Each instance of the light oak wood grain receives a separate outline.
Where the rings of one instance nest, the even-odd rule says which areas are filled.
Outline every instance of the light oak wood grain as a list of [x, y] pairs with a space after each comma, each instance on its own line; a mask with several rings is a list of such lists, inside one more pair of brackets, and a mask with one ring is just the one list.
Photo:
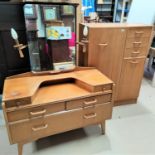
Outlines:
[[[94, 87], [94, 91], [96, 87], [101, 86], [108, 83], [112, 83], [112, 81], [98, 71], [94, 69], [91, 69], [86, 71], [85, 70], [79, 71], [74, 71], [72, 72], [53, 75], [48, 75], [42, 76], [42, 75], [26, 77], [16, 78], [10, 79], [6, 79], [6, 81], [4, 84], [3, 96], [3, 100], [7, 106], [11, 106], [13, 103], [13, 106], [17, 105], [27, 104], [25, 103], [29, 104], [33, 101], [37, 93], [40, 89], [39, 89], [42, 84], [49, 82], [57, 83], [57, 81], [60, 81], [66, 79], [71, 79], [83, 81], [85, 83], [89, 86], [92, 87]], [[76, 87], [78, 90], [78, 87], [74, 86], [73, 85], [74, 89]], [[98, 74], [98, 76], [94, 76], [97, 74]]]
[[123, 64], [122, 71], [120, 79], [119, 89], [117, 99], [121, 101], [121, 100], [130, 99], [136, 99], [138, 97], [139, 93], [140, 86], [143, 74], [144, 68], [143, 68], [145, 61], [145, 59], [140, 59], [137, 58], [133, 59], [123, 60]]
[[42, 74], [38, 75], [34, 75], [29, 73], [11, 77], [6, 80], [5, 81], [3, 96], [3, 109], [10, 142], [12, 144], [18, 144], [18, 155], [22, 155], [23, 145], [27, 143], [47, 136], [52, 135], [71, 130], [78, 128], [84, 127], [89, 125], [102, 124], [102, 129], [106, 128], [105, 127], [105, 120], [110, 119], [112, 115], [113, 100], [114, 96], [113, 97], [114, 86], [112, 81], [96, 69], [92, 68], [87, 68], [78, 68], [73, 71], [69, 72], [50, 75]]
[[[117, 103], [114, 105], [119, 105], [119, 101], [122, 103], [122, 101], [137, 100], [144, 69], [144, 61], [147, 56], [152, 37], [153, 27], [150, 25], [139, 24], [115, 23], [82, 23], [80, 26], [80, 35], [83, 39], [83, 34], [82, 36], [84, 26], [88, 26], [88, 34], [87, 38], [88, 42], [87, 53], [83, 55], [81, 51], [78, 52], [82, 54], [79, 56], [83, 58], [79, 60], [80, 65], [90, 66], [94, 66], [98, 69], [104, 74], [108, 77], [112, 79], [116, 85], [115, 90], [114, 101]], [[138, 70], [135, 80], [128, 82], [133, 75], [134, 70]], [[132, 60], [135, 59], [140, 60], [144, 59], [143, 63], [138, 61], [139, 62]], [[131, 64], [136, 67], [131, 68]], [[133, 93], [128, 95], [128, 91]], [[128, 84], [128, 87], [125, 85]]]

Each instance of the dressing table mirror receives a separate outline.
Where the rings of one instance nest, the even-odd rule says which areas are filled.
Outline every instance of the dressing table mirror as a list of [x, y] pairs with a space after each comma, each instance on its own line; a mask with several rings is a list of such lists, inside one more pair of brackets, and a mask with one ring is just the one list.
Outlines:
[[75, 45], [76, 39], [76, 6], [78, 6], [74, 4], [60, 3], [42, 3], [36, 2], [38, 3], [26, 3], [24, 6], [24, 12], [26, 28], [27, 37], [29, 53], [31, 66], [31, 70], [34, 74], [36, 72], [57, 71], [75, 69], [76, 51], [76, 43]]

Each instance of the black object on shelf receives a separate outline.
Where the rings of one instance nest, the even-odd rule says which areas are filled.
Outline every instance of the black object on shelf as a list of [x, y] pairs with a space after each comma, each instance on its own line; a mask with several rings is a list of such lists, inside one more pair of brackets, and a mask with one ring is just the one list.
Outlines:
[[98, 0], [95, 1], [96, 12], [98, 13], [99, 19], [103, 21], [104, 22], [112, 22], [113, 21], [114, 9], [115, 0], [107, 0], [102, 2], [104, 3], [99, 3], [98, 5]]
[[0, 93], [2, 93], [3, 86], [4, 82], [4, 79], [8, 76], [9, 76], [25, 72], [30, 71], [30, 67], [29, 58], [28, 48], [24, 49], [24, 58], [21, 59], [17, 50], [18, 49], [13, 48], [14, 42], [14, 41], [11, 36], [10, 31], [11, 28], [14, 28], [17, 32], [19, 37], [19, 41], [24, 44], [27, 44], [26, 33], [25, 25], [23, 8], [23, 4], [21, 3], [0, 2]]

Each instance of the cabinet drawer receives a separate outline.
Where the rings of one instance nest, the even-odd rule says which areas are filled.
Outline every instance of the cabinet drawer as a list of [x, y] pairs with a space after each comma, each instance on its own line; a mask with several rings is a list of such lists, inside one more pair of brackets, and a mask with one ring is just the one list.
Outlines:
[[125, 49], [125, 52], [124, 57], [134, 57], [145, 56], [146, 57], [148, 53], [148, 47], [143, 47], [139, 48], [129, 48]]
[[83, 109], [82, 114], [83, 120], [83, 124], [84, 126], [98, 123], [101, 123], [103, 120], [110, 119], [112, 115], [112, 103], [103, 103], [105, 104], [97, 105], [94, 107], [87, 107]]
[[135, 38], [127, 38], [126, 43], [126, 48], [137, 48], [144, 47], [148, 47], [148, 42], [149, 44], [150, 38], [148, 37], [144, 37], [146, 38], [142, 38], [138, 40], [135, 40]]
[[56, 113], [52, 115], [46, 116], [44, 118], [36, 119], [32, 119], [28, 121], [23, 122], [10, 125], [9, 127], [11, 135], [12, 141], [12, 143], [17, 143], [23, 141], [28, 141], [36, 140], [40, 138], [44, 137], [58, 133], [67, 131], [78, 128], [83, 127], [87, 125], [100, 123], [107, 119], [111, 118], [112, 112], [112, 103], [108, 103], [106, 104], [96, 105], [96, 106], [92, 108], [81, 109], [60, 113]]
[[106, 94], [104, 95], [89, 97], [82, 99], [75, 100], [67, 102], [66, 106], [66, 110], [76, 109], [77, 108], [81, 108], [94, 105], [108, 102], [111, 102], [112, 98], [112, 95], [110, 94]]
[[137, 38], [142, 37], [150, 37], [152, 29], [153, 28], [146, 28], [142, 27], [144, 28], [130, 28], [128, 31], [127, 36], [128, 38], [133, 37], [139, 37]]
[[77, 110], [73, 112], [67, 112], [63, 111], [62, 113], [55, 113], [48, 116], [40, 117], [42, 118], [31, 119], [28, 121], [26, 121], [19, 123], [9, 125], [10, 132], [11, 136], [11, 141], [13, 144], [16, 143], [23, 141], [30, 141], [37, 140], [37, 139], [51, 135], [69, 130], [72, 128], [74, 129], [75, 128], [82, 127], [82, 117], [80, 117], [81, 112], [82, 114], [81, 110]]
[[99, 86], [95, 88], [95, 92], [101, 91], [106, 92], [111, 92], [112, 90], [112, 86], [114, 85], [110, 84], [106, 84], [108, 85], [100, 86]]
[[21, 120], [35, 117], [42, 116], [47, 115], [45, 114], [53, 113], [65, 110], [65, 103], [55, 103], [57, 104], [46, 105], [38, 107], [32, 108], [23, 109], [10, 112], [7, 113], [8, 119], [9, 122]]
[[24, 99], [20, 99], [8, 101], [5, 102], [6, 108], [10, 109], [24, 106], [31, 104], [31, 102], [30, 98], [22, 98]]

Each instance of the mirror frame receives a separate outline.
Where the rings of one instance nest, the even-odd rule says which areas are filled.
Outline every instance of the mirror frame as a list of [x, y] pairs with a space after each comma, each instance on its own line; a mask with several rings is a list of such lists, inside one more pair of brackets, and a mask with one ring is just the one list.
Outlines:
[[[60, 2], [44, 2], [32, 1], [34, 2], [30, 1], [26, 1], [28, 2], [24, 2], [22, 3], [23, 7], [23, 15], [24, 13], [24, 7], [26, 4], [30, 4], [34, 5], [32, 4], [36, 5], [34, 4], [38, 5], [36, 4], [41, 5], [55, 5], [66, 6], [70, 5], [74, 7], [75, 9], [74, 8], [75, 22], [75, 32], [77, 35], [77, 6], [80, 4], [76, 3]], [[31, 72], [34, 74], [40, 74], [38, 75], [42, 74], [40, 75], [45, 74], [55, 74], [60, 73], [67, 72], [75, 70], [75, 69], [77, 65], [77, 46], [75, 45], [76, 52], [75, 55], [75, 67], [72, 68], [74, 69], [67, 69], [63, 70], [65, 69], [59, 70], [53, 70], [37, 71], [33, 71], [31, 68]], [[75, 39], [75, 44], [77, 41], [77, 36]], [[25, 23], [25, 29], [26, 27], [26, 21]], [[25, 20], [26, 18], [24, 14]], [[26, 39], [28, 40], [28, 38]], [[28, 43], [28, 41], [26, 42]], [[29, 49], [28, 50], [29, 52]]]

